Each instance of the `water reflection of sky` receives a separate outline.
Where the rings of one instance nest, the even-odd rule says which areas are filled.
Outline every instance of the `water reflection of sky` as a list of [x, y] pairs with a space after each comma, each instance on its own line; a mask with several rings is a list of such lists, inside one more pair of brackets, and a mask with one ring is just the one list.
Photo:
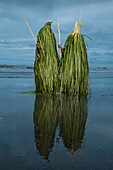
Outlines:
[[93, 0], [85, 0], [87, 1], [79, 0], [74, 0], [66, 1], [62, 0], [54, 1], [50, 0], [46, 1], [46, 0], [39, 1], [33, 0], [34, 1], [27, 0], [21, 1], [23, 0], [16, 1], [12, 0], [6, 1], [0, 0], [0, 24], [0, 40], [0, 58], [1, 64], [25, 64], [33, 65], [34, 59], [35, 49], [35, 45], [32, 39], [28, 29], [22, 19], [22, 15], [25, 15], [29, 22], [30, 26], [31, 26], [36, 37], [39, 30], [45, 23], [47, 21], [53, 21], [52, 27], [55, 33], [57, 40], [57, 29], [56, 23], [59, 22], [61, 26], [61, 34], [62, 44], [64, 44], [66, 37], [73, 31], [74, 25], [76, 20], [82, 17], [83, 24], [82, 33], [87, 35], [93, 39], [93, 41], [91, 41], [86, 38], [87, 46], [89, 57], [90, 67], [103, 67], [112, 68], [113, 58], [112, 59], [113, 50], [112, 52], [113, 29], [113, 24], [112, 20], [113, 12], [113, 0], [99, 0], [96, 2]]

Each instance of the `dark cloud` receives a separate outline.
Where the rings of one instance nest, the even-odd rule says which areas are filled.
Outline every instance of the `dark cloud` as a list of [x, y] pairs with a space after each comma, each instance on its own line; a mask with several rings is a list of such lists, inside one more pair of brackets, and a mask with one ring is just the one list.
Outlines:
[[[48, 5], [50, 8], [51, 6], [64, 5], [78, 4], [82, 4], [97, 3], [108, 2], [108, 0], [99, 0], [95, 2], [95, 0], [68, 0], [70, 1], [62, 0], [56, 0], [58, 1], [50, 0], [10, 0], [4, 1], [6, 0], [1, 0], [0, 2], [1, 4], [12, 5], [17, 5], [30, 6], [28, 5], [32, 6], [36, 6], [35, 5], [39, 6]], [[113, 0], [110, 0], [109, 0], [109, 4], [111, 1], [113, 1]]]
[[36, 6], [34, 5], [40, 6], [50, 3], [52, 4], [53, 1], [51, 0], [46, 1], [48, 0], [10, 0], [6, 1], [2, 0], [0, 2], [3, 6], [5, 3], [6, 7], [8, 5], [12, 6], [10, 5], [16, 5], [27, 6], [31, 5], [29, 6]]
[[[39, 29], [48, 21], [53, 21], [52, 27], [55, 31], [57, 33], [57, 29], [56, 23], [59, 22], [61, 26], [62, 34], [68, 34], [72, 32], [74, 27], [75, 21], [80, 18], [80, 13], [81, 7], [82, 5], [82, 17], [85, 24], [84, 23], [83, 29], [88, 30], [88, 32], [93, 32], [98, 29], [101, 30], [105, 30], [105, 27], [108, 32], [108, 28], [104, 26], [105, 24], [111, 28], [112, 24], [111, 23], [111, 18], [113, 15], [112, 8], [113, 4], [113, 0], [109, 0], [109, 4], [107, 0], [99, 0], [95, 2], [95, 0], [68, 0], [70, 1], [62, 0], [56, 0], [58, 1], [50, 0], [17, 0], [19, 1], [13, 0], [0, 0], [0, 22], [2, 23], [0, 26], [0, 36], [6, 35], [6, 36], [11, 36], [13, 33], [13, 36], [18, 37], [22, 36], [27, 37], [27, 33], [28, 34], [30, 38], [29, 32], [22, 18], [22, 15], [24, 15], [28, 21], [35, 34], [36, 35]], [[9, 31], [10, 31], [10, 35], [8, 35]]]

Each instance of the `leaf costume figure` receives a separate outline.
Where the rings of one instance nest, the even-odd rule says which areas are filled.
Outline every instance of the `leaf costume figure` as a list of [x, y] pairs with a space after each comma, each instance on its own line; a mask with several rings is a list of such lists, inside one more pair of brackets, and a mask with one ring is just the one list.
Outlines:
[[63, 57], [62, 58], [61, 77], [61, 83], [60, 92], [62, 93], [66, 93], [75, 95], [80, 94], [87, 94], [88, 92], [88, 69], [89, 71], [88, 64], [87, 55], [87, 51], [83, 35], [80, 34], [80, 28], [81, 24], [80, 21], [77, 21], [73, 33], [67, 37], [64, 47]]
[[40, 93], [56, 93], [58, 90], [59, 78], [58, 73], [59, 75], [58, 61], [58, 57], [56, 45], [56, 42], [54, 34], [51, 28], [51, 23], [53, 22], [47, 22], [43, 28], [39, 31], [37, 38], [36, 53], [34, 67], [35, 81], [36, 87], [36, 91]]

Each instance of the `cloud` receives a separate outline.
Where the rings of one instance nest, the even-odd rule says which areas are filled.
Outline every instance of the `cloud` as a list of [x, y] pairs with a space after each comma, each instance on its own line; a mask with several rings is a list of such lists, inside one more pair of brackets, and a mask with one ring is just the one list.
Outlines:
[[[25, 6], [23, 5], [28, 6], [28, 5], [32, 6], [39, 5], [39, 6], [46, 5], [48, 4], [51, 8], [51, 5], [54, 6], [52, 5], [57, 6], [59, 3], [59, 5], [63, 5], [67, 6], [65, 5], [78, 4], [88, 4], [95, 3], [95, 2], [95, 0], [85, 0], [87, 1], [81, 0], [69, 0], [71, 1], [59, 0], [55, 1], [51, 0], [40, 0], [42, 1], [38, 0], [31, 0], [33, 1], [29, 0], [23, 0], [25, 1], [21, 0], [11, 0], [5, 1], [7, 0], [2, 0], [0, 1], [2, 4], [6, 4], [9, 5], [7, 4], [14, 5], [20, 5]], [[96, 3], [99, 3], [108, 2], [108, 0], [98, 0]], [[109, 0], [109, 4], [111, 1], [113, 0]]]
[[17, 0], [19, 1], [13, 0], [9, 0], [7, 1], [1, 0], [0, 3], [1, 4], [0, 9], [0, 22], [2, 23], [0, 26], [0, 36], [3, 36], [3, 33], [5, 36], [20, 37], [26, 37], [31, 38], [31, 36], [23, 20], [22, 19], [22, 15], [26, 16], [27, 19], [36, 37], [36, 35], [40, 28], [48, 21], [53, 21], [52, 27], [55, 33], [57, 33], [57, 27], [56, 23], [59, 22], [61, 26], [61, 30], [63, 38], [63, 39], [69, 34], [73, 31], [75, 23], [76, 20], [79, 19], [81, 14], [82, 14], [83, 25], [83, 29], [82, 30], [88, 34], [93, 33], [93, 34], [100, 31], [102, 33], [106, 32], [108, 33], [112, 32], [112, 29], [113, 25], [111, 21], [112, 21], [113, 11], [113, 0], [109, 0], [109, 4], [107, 0], [99, 0], [96, 2], [93, 0], [85, 0], [87, 1], [79, 0], [72, 0], [68, 1], [62, 0], [57, 0], [57, 2], [52, 0], [40, 0], [42, 1], [34, 0]]

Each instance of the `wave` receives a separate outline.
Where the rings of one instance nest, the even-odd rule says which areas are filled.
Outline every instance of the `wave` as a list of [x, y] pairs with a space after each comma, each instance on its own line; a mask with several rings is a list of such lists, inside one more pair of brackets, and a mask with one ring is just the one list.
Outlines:
[[101, 67], [92, 67], [94, 68], [89, 68], [89, 71], [92, 72], [113, 72], [113, 68]]
[[34, 76], [34, 75], [33, 72], [34, 74], [33, 68], [34, 70], [33, 66], [23, 65], [9, 65], [3, 64], [1, 65], [0, 66], [0, 78], [33, 78]]
[[[28, 70], [32, 70], [35, 68], [31, 65], [12, 65], [4, 64], [0, 64], [0, 69], [23, 69]], [[90, 67], [89, 70], [91, 72], [113, 72], [113, 68], [101, 67]]]
[[2, 64], [1, 63], [0, 68], [11, 69], [29, 69], [33, 70], [35, 68], [33, 66], [21, 65], [12, 65]]
[[[0, 64], [0, 78], [33, 78], [34, 76], [34, 69], [33, 65], [12, 65], [4, 64]], [[98, 78], [104, 78], [102, 77], [107, 78], [113, 78], [113, 68], [101, 67], [93, 67], [89, 68], [89, 77]]]

